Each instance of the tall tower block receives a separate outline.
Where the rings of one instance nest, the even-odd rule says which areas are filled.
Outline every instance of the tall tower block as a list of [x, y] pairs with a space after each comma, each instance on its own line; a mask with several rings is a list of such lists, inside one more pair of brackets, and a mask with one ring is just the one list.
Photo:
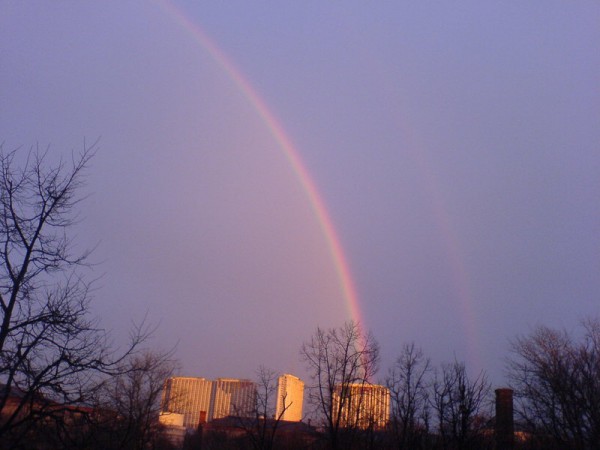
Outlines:
[[280, 420], [289, 421], [301, 421], [302, 417], [304, 386], [304, 382], [297, 377], [290, 374], [283, 374], [278, 379], [276, 414], [275, 418]]
[[219, 378], [213, 382], [213, 386], [208, 421], [229, 416], [246, 417], [252, 417], [256, 407], [256, 384], [249, 380], [241, 379]]
[[161, 411], [163, 414], [174, 413], [183, 415], [183, 426], [192, 429], [196, 429], [201, 422], [205, 420], [210, 404], [212, 387], [213, 382], [204, 378], [188, 377], [172, 377], [167, 379], [164, 386]]

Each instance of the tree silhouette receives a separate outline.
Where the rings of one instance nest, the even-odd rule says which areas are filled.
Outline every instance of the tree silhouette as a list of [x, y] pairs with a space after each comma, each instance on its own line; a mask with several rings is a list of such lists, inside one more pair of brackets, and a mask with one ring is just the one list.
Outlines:
[[341, 430], [348, 434], [351, 430], [351, 425], [344, 420], [344, 413], [351, 401], [351, 397], [347, 393], [352, 392], [352, 385], [367, 385], [377, 372], [379, 363], [379, 347], [371, 333], [365, 334], [358, 324], [354, 322], [348, 322], [339, 328], [324, 330], [318, 327], [311, 339], [303, 344], [300, 353], [307, 366], [311, 377], [312, 385], [308, 387], [308, 395], [309, 401], [315, 408], [324, 423], [331, 448], [338, 448], [342, 443], [340, 442]]
[[582, 322], [583, 336], [579, 341], [565, 331], [542, 326], [535, 329], [530, 335], [518, 337], [511, 343], [512, 354], [508, 362], [509, 380], [515, 392], [517, 416], [534, 436], [552, 436], [557, 448], [597, 449], [600, 441], [600, 319], [591, 319]]
[[106, 335], [89, 316], [90, 284], [80, 272], [87, 264], [89, 252], [74, 253], [75, 247], [68, 235], [68, 230], [77, 220], [76, 208], [81, 199], [84, 172], [94, 154], [96, 144], [86, 147], [68, 163], [61, 160], [53, 166], [49, 162], [48, 151], [31, 151], [24, 157], [18, 150], [5, 153], [0, 146], [0, 379], [0, 442], [5, 447], [18, 444], [38, 424], [50, 417], [59, 420], [69, 406], [85, 404], [98, 385], [98, 376], [116, 371], [120, 362], [143, 338], [139, 329], [133, 333], [131, 347], [118, 357], [111, 349]]
[[399, 450], [421, 448], [419, 442], [425, 438], [429, 431], [429, 392], [430, 382], [429, 377], [431, 370], [430, 360], [426, 358], [422, 350], [416, 347], [414, 343], [403, 345], [401, 353], [390, 370], [386, 382], [391, 394], [391, 418], [390, 429]]
[[489, 417], [485, 408], [489, 406], [488, 402], [491, 390], [491, 386], [484, 372], [480, 372], [475, 379], [470, 378], [467, 373], [465, 363], [456, 362], [442, 365], [440, 370], [435, 376], [433, 384], [431, 403], [437, 420], [439, 434], [443, 448], [455, 448], [460, 450], [481, 448], [481, 444], [476, 441], [480, 438], [480, 429]]

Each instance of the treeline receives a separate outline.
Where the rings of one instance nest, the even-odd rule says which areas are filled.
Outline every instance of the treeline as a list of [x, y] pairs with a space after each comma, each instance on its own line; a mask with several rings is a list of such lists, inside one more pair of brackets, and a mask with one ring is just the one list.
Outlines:
[[[373, 383], [379, 367], [379, 347], [372, 334], [363, 332], [357, 324], [349, 323], [340, 328], [325, 331], [320, 329], [302, 346], [301, 355], [310, 371], [309, 403], [324, 425], [324, 435], [330, 448], [386, 448], [409, 449], [466, 449], [499, 448], [507, 442], [498, 443], [492, 388], [485, 373], [470, 375], [464, 362], [456, 361], [434, 366], [422, 350], [413, 343], [405, 344], [392, 367], [377, 380], [390, 390], [390, 423], [383, 429], [360, 426], [350, 427], [342, 421], [344, 404], [336, 396], [336, 389], [344, 385]], [[511, 342], [506, 367], [506, 384], [514, 393], [514, 433], [510, 447], [529, 449], [600, 449], [600, 319], [589, 319], [584, 321], [577, 335], [543, 326], [526, 335], [516, 337]]]
[[[232, 425], [243, 434], [220, 431], [188, 436], [183, 447], [189, 450], [204, 448], [218, 449], [239, 448], [274, 449], [280, 448], [397, 449], [497, 449], [493, 392], [484, 372], [470, 376], [464, 363], [456, 361], [435, 366], [414, 343], [404, 345], [395, 363], [377, 383], [387, 386], [390, 393], [390, 420], [386, 427], [376, 426], [376, 419], [364, 426], [364, 415], [349, 423], [343, 411], [352, 400], [339, 395], [341, 385], [373, 384], [376, 375], [378, 351], [372, 338], [362, 342], [356, 324], [346, 324], [342, 328], [325, 332], [327, 348], [316, 349], [320, 358], [307, 364], [313, 376], [308, 387], [307, 421], [313, 425], [309, 431], [286, 432], [284, 424], [261, 419], [274, 416], [275, 374], [258, 380], [256, 410], [251, 417], [237, 418]], [[564, 331], [541, 327], [529, 335], [516, 338], [511, 345], [511, 355], [507, 364], [507, 385], [514, 390], [515, 449], [598, 449], [600, 440], [600, 321], [585, 321], [583, 337], [577, 339]], [[119, 367], [120, 373], [107, 376], [77, 404], [61, 403], [40, 395], [24, 403], [17, 420], [10, 425], [6, 419], [13, 409], [10, 397], [1, 413], [5, 428], [0, 448], [45, 449], [170, 449], [181, 448], [172, 443], [158, 421], [163, 381], [173, 373], [174, 364], [162, 355], [142, 353], [129, 358]], [[23, 392], [16, 401], [26, 398]]]
[[[302, 346], [300, 354], [310, 375], [304, 421], [314, 425], [309, 429], [299, 429], [294, 433], [287, 432], [274, 414], [275, 374], [262, 368], [259, 372], [256, 409], [250, 416], [233, 418], [224, 426], [201, 426], [197, 434], [189, 436], [184, 446], [188, 450], [206, 448], [217, 449], [240, 448], [271, 449], [413, 449], [434, 450], [516, 449], [583, 450], [600, 449], [600, 319], [585, 320], [577, 336], [543, 326], [512, 340], [506, 368], [508, 386], [497, 393], [509, 394], [510, 404], [496, 404], [493, 390], [484, 371], [472, 376], [463, 362], [455, 361], [435, 366], [414, 342], [403, 345], [392, 367], [379, 377], [379, 346], [372, 334], [363, 332], [358, 324], [351, 322], [330, 330], [318, 329]], [[382, 426], [376, 401], [384, 402], [390, 413], [389, 420]], [[382, 397], [380, 388], [371, 396], [372, 387], [389, 389], [389, 397]], [[505, 422], [498, 426], [497, 412]]]
[[[313, 427], [290, 431], [274, 415], [276, 373], [261, 368], [257, 382], [256, 416], [234, 418], [225, 430], [207, 428], [186, 438], [182, 448], [189, 450], [246, 448], [267, 449], [333, 448], [344, 449], [498, 449], [495, 428], [493, 392], [484, 372], [470, 376], [464, 363], [456, 361], [435, 366], [414, 343], [405, 344], [392, 367], [376, 381], [390, 390], [390, 421], [385, 427], [344, 420], [343, 410], [352, 400], [338, 397], [340, 385], [373, 384], [377, 374], [379, 350], [373, 336], [365, 337], [356, 324], [350, 323], [336, 329], [319, 331], [303, 345], [301, 352], [312, 375], [308, 389], [307, 419]], [[598, 449], [600, 377], [600, 323], [597, 319], [584, 322], [579, 339], [564, 331], [541, 327], [528, 335], [514, 338], [507, 364], [507, 383], [514, 391], [515, 449]], [[19, 442], [5, 440], [2, 448], [172, 449], [179, 448], [172, 443], [157, 422], [163, 380], [172, 373], [172, 364], [149, 353], [132, 359], [121, 375], [108, 378], [96, 395], [92, 408], [74, 407], [68, 408], [50, 404], [45, 411], [38, 411], [28, 420], [27, 433], [21, 435]]]

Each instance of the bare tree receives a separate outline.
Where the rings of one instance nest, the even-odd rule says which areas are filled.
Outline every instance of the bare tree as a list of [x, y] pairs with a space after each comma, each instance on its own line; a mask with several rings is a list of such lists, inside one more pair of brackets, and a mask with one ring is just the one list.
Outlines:
[[509, 379], [516, 397], [516, 413], [534, 435], [546, 435], [552, 437], [557, 448], [600, 449], [600, 319], [583, 321], [583, 337], [578, 341], [565, 331], [540, 326], [528, 336], [519, 337], [512, 342], [512, 355], [508, 362]]
[[423, 351], [416, 347], [414, 343], [403, 345], [402, 351], [391, 369], [386, 380], [386, 385], [390, 389], [391, 399], [391, 431], [394, 437], [398, 449], [414, 449], [422, 447], [420, 443], [428, 434], [429, 428], [429, 414], [428, 391], [430, 382], [427, 378], [431, 371], [430, 360], [424, 356]]
[[464, 364], [456, 361], [454, 363], [442, 365], [441, 372], [436, 373], [433, 385], [433, 397], [431, 401], [438, 423], [439, 434], [441, 439], [443, 448], [452, 448], [461, 449], [480, 448], [481, 444], [477, 441], [480, 437], [479, 432], [489, 415], [485, 408], [490, 406], [489, 397], [492, 388], [484, 372], [480, 372], [474, 380], [469, 378]]
[[252, 402], [255, 406], [252, 416], [239, 415], [240, 426], [245, 430], [253, 448], [257, 450], [270, 450], [274, 448], [275, 441], [278, 429], [282, 418], [291, 405], [291, 403], [286, 404], [284, 399], [284, 405], [281, 410], [277, 411], [277, 382], [279, 374], [275, 371], [264, 366], [260, 366], [257, 372], [256, 390], [252, 393], [253, 397]]
[[[34, 151], [24, 156], [17, 151], [5, 153], [0, 146], [0, 380], [0, 441], [4, 447], [15, 445], [28, 434], [33, 424], [49, 416], [57, 416], [65, 412], [58, 407], [85, 403], [97, 383], [97, 375], [115, 370], [124, 355], [116, 356], [109, 346], [106, 335], [89, 316], [90, 283], [84, 279], [79, 269], [86, 266], [89, 253], [73, 254], [74, 247], [67, 232], [77, 220], [76, 208], [81, 199], [83, 174], [95, 151], [95, 145], [85, 146], [83, 151], [68, 163], [61, 160], [53, 166], [49, 162], [48, 152]], [[140, 342], [141, 334], [136, 332], [133, 337], [133, 348]]]
[[158, 422], [161, 396], [165, 378], [171, 375], [177, 364], [172, 358], [172, 352], [163, 352], [146, 350], [129, 356], [120, 366], [119, 373], [107, 376], [95, 391], [95, 400], [89, 401], [90, 407], [72, 407], [68, 409], [69, 415], [51, 423], [47, 419], [36, 434], [41, 435], [50, 448], [101, 450], [139, 450], [147, 448], [172, 448], [162, 433], [162, 429]]
[[114, 415], [113, 420], [99, 424], [111, 432], [115, 444], [112, 448], [139, 450], [146, 448], [152, 444], [156, 444], [160, 437], [160, 429], [158, 421], [161, 397], [165, 381], [172, 375], [177, 366], [172, 357], [172, 352], [148, 351], [131, 356], [123, 365], [120, 374], [109, 378], [104, 383], [100, 406], [102, 410]]
[[310, 340], [302, 345], [301, 356], [306, 363], [313, 383], [308, 389], [309, 400], [323, 421], [326, 429], [331, 448], [337, 448], [342, 444], [340, 441], [341, 431], [349, 431], [351, 424], [343, 418], [348, 417], [348, 408], [352, 402], [351, 394], [354, 390], [355, 385], [361, 386], [368, 385], [378, 369], [379, 361], [379, 347], [372, 334], [365, 334], [358, 324], [354, 322], [348, 322], [341, 327], [328, 330], [318, 328]]

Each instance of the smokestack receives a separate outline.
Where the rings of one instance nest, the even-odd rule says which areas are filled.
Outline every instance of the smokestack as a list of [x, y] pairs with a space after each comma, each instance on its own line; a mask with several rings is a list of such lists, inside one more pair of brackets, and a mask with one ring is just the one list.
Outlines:
[[514, 432], [513, 409], [513, 389], [502, 388], [495, 390], [496, 398], [496, 418], [495, 429], [497, 450], [514, 450]]
[[199, 416], [199, 425], [202, 425], [206, 423], [207, 412], [205, 411], [200, 411]]

